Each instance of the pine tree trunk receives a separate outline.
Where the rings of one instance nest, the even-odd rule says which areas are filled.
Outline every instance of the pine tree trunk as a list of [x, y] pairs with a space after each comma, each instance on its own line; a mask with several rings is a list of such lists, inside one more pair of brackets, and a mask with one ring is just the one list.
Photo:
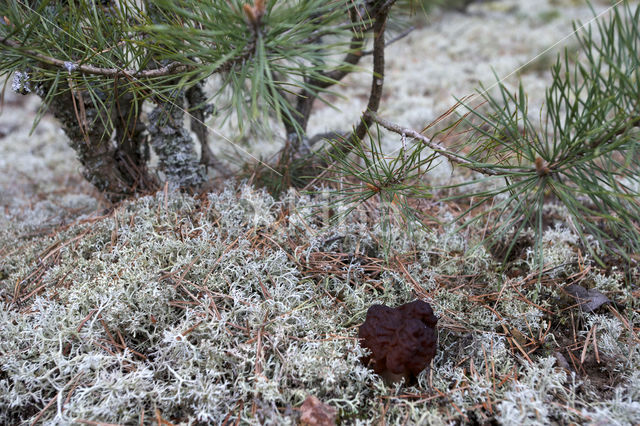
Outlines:
[[[142, 130], [145, 126], [139, 127], [138, 117], [131, 117], [132, 99], [125, 97], [119, 98], [119, 108], [112, 108], [108, 111], [101, 111], [96, 108], [86, 92], [69, 91], [68, 84], [55, 90], [63, 92], [54, 96], [49, 105], [49, 111], [61, 122], [63, 130], [69, 139], [69, 144], [74, 150], [83, 167], [83, 176], [106, 196], [111, 201], [116, 202], [143, 190], [152, 190], [155, 186], [154, 180], [147, 172], [145, 159], [142, 152], [143, 144]], [[111, 138], [112, 131], [104, 126], [110, 121], [108, 115], [116, 114], [116, 142]], [[109, 100], [107, 96], [96, 91], [104, 105], [109, 105]], [[38, 91], [44, 98], [51, 88], [41, 86]]]

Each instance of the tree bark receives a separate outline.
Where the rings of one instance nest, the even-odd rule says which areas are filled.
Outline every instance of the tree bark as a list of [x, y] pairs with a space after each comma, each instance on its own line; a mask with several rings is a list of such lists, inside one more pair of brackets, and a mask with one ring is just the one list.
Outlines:
[[[83, 168], [82, 175], [111, 201], [116, 202], [128, 197], [141, 190], [151, 190], [154, 186], [154, 179], [148, 174], [144, 160], [141, 155], [141, 129], [129, 129], [129, 124], [119, 125], [119, 144], [111, 138], [112, 129], [105, 127], [105, 123], [109, 123], [112, 115], [116, 113], [107, 95], [96, 89], [94, 94], [109, 108], [106, 112], [95, 107], [88, 92], [70, 90], [69, 85], [62, 82], [55, 90], [60, 93], [53, 95], [49, 105], [49, 110], [61, 123], [63, 129]], [[125, 98], [119, 99], [121, 113], [129, 114], [128, 110], [131, 106], [131, 102]], [[41, 85], [37, 90], [43, 100], [52, 87]]]

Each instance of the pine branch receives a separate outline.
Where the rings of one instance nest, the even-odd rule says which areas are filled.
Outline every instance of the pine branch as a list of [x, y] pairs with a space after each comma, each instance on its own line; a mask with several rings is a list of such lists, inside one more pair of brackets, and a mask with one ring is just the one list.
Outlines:
[[498, 176], [516, 173], [528, 173], [536, 169], [516, 169], [510, 168], [508, 173], [498, 172], [490, 168], [476, 166], [475, 163], [458, 154], [451, 152], [445, 147], [434, 142], [430, 139], [413, 129], [403, 128], [398, 125], [383, 119], [373, 112], [367, 111], [364, 115], [388, 130], [401, 135], [405, 135], [418, 140], [439, 154], [445, 157], [452, 162], [460, 165], [480, 173], [490, 176]]
[[25, 48], [15, 41], [3, 39], [1, 43], [20, 52], [20, 53], [31, 57], [41, 63], [59, 68], [68, 72], [75, 71], [79, 71], [86, 74], [98, 75], [115, 78], [115, 77], [154, 78], [176, 74], [188, 71], [195, 67], [174, 62], [162, 67], [155, 69], [140, 71], [111, 68], [103, 68], [90, 65], [76, 64], [72, 62], [62, 60], [38, 53]]
[[[187, 72], [193, 71], [198, 68], [194, 65], [189, 65], [178, 62], [172, 62], [164, 66], [140, 71], [124, 69], [96, 67], [91, 65], [79, 64], [70, 61], [66, 61], [38, 53], [25, 48], [15, 41], [3, 39], [2, 44], [19, 51], [23, 55], [31, 57], [41, 63], [47, 65], [62, 69], [67, 72], [78, 71], [85, 74], [96, 75], [113, 78], [121, 77], [141, 79], [149, 79], [177, 75]], [[212, 71], [213, 74], [229, 71], [234, 65], [245, 61], [252, 53], [255, 49], [255, 40], [252, 40], [245, 49], [243, 53], [225, 62]]]

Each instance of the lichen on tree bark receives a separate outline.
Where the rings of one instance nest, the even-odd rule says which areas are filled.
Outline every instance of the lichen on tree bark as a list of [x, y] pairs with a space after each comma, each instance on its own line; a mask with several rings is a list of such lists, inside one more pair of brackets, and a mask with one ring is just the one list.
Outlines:
[[182, 92], [175, 98], [175, 102], [167, 102], [155, 107], [148, 117], [149, 121], [148, 129], [151, 146], [160, 159], [159, 170], [170, 184], [180, 187], [196, 187], [202, 184], [205, 178], [204, 168], [200, 163], [198, 156], [195, 150], [195, 145], [190, 133], [184, 126], [184, 119], [185, 111], [181, 106], [185, 97]]

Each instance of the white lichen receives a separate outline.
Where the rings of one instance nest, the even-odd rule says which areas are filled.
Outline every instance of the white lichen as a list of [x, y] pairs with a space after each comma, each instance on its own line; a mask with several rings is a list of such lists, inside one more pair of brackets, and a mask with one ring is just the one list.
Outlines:
[[12, 89], [14, 92], [19, 93], [25, 95], [31, 92], [30, 77], [28, 73], [23, 71], [17, 71], [13, 73]]

